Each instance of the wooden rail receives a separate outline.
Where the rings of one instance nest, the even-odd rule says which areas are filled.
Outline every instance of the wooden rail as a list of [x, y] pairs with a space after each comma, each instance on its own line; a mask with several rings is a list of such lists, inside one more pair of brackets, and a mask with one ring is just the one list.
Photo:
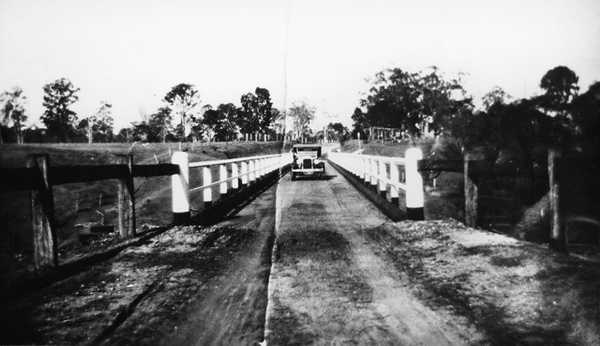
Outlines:
[[418, 220], [424, 220], [424, 203], [423, 180], [418, 170], [418, 161], [422, 159], [422, 153], [420, 149], [416, 148], [409, 148], [406, 152], [404, 158], [379, 156], [336, 152], [329, 152], [328, 157], [332, 162], [362, 179], [365, 183], [369, 184], [375, 189], [384, 197], [386, 197], [389, 189], [389, 195], [393, 204], [398, 205], [399, 201], [399, 190], [405, 191], [405, 199], [407, 214], [409, 219]]
[[[33, 155], [27, 162], [27, 167], [19, 168], [0, 168], [0, 192], [31, 190], [31, 203], [33, 232], [34, 264], [36, 269], [58, 265], [57, 228], [54, 212], [53, 186], [71, 183], [81, 183], [111, 179], [118, 180], [117, 206], [118, 210], [118, 229], [120, 237], [124, 239], [134, 236], [136, 232], [134, 177], [143, 177], [171, 176], [173, 221], [176, 225], [189, 222], [190, 216], [189, 193], [202, 190], [205, 206], [213, 202], [212, 189], [218, 185], [220, 197], [243, 186], [251, 184], [272, 171], [291, 163], [291, 154], [283, 154], [256, 156], [226, 160], [217, 160], [188, 163], [188, 152], [175, 151], [172, 155], [171, 164], [133, 165], [133, 155], [124, 156], [119, 164], [93, 165], [52, 166], [48, 155]], [[202, 186], [189, 189], [189, 169], [202, 169]], [[218, 167], [218, 179], [213, 181], [211, 168]], [[231, 173], [227, 171], [228, 165]]]

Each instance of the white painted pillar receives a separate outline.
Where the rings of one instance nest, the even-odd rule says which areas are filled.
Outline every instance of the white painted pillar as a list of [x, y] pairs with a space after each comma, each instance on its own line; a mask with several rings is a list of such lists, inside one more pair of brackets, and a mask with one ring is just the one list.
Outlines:
[[418, 160], [423, 159], [422, 151], [418, 148], [410, 148], [406, 151], [405, 158], [406, 190], [406, 205], [408, 218], [414, 220], [424, 220], [424, 202], [423, 181], [422, 177], [418, 171]]
[[397, 163], [390, 163], [390, 181], [391, 179], [392, 183], [390, 186], [390, 193], [391, 203], [395, 205], [398, 205], [399, 197], [399, 193], [397, 185], [395, 185], [399, 183], [399, 168]]
[[185, 224], [189, 222], [190, 216], [189, 191], [189, 160], [187, 152], [175, 151], [171, 157], [171, 163], [177, 165], [179, 168], [179, 174], [175, 174], [171, 175], [172, 195], [172, 201], [173, 223], [177, 225]]
[[375, 187], [377, 184], [377, 171], [378, 169], [377, 160], [373, 158], [371, 158], [369, 159], [370, 163], [370, 182], [373, 187]]
[[222, 195], [227, 194], [227, 181], [225, 181], [227, 178], [227, 169], [225, 164], [221, 164], [223, 165], [219, 165], [219, 181], [223, 181], [219, 184], [219, 193]]
[[242, 161], [241, 164], [241, 175], [242, 185], [247, 185], [249, 180], [249, 175], [248, 170], [249, 172], [248, 166], [248, 162], [244, 161]]
[[387, 179], [386, 169], [386, 165], [384, 161], [383, 160], [379, 160], [378, 165], [379, 174], [378, 175], [379, 188], [379, 192], [382, 197], [386, 198], [386, 191], [387, 185], [386, 181]]
[[256, 170], [255, 172], [256, 164], [256, 160], [250, 160], [249, 163], [249, 179], [250, 183], [254, 182], [256, 179]]
[[[206, 166], [202, 167], [202, 184], [205, 185], [212, 183], [212, 175], [211, 171], [210, 166]], [[212, 202], [212, 186], [208, 186], [203, 189], [203, 200], [205, 204], [205, 206], [210, 205]]]
[[238, 163], [236, 162], [232, 163], [231, 164], [231, 175], [233, 179], [232, 181], [231, 179], [231, 186], [232, 190], [234, 190], [238, 189], [239, 185], [239, 178]]

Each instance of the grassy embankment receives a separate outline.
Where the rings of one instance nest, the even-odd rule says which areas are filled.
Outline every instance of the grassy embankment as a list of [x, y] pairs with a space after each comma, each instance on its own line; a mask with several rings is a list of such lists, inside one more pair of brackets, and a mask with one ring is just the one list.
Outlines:
[[[88, 250], [80, 237], [86, 225], [93, 224], [115, 225], [117, 213], [116, 202], [117, 180], [106, 180], [97, 182], [60, 185], [53, 188], [58, 229], [59, 250], [62, 259], [71, 255], [73, 251], [84, 252]], [[24, 167], [28, 155], [42, 153], [49, 154], [51, 165], [107, 164], [120, 162], [120, 155], [133, 154], [135, 164], [170, 163], [170, 151], [179, 149], [179, 143], [160, 143], [146, 144], [112, 143], [78, 144], [44, 144], [4, 145], [0, 146], [0, 167]], [[29, 195], [28, 191], [0, 193], [1, 214], [0, 219], [3, 236], [0, 242], [3, 246], [11, 249], [17, 262], [30, 262], [29, 256], [31, 252], [31, 221]], [[138, 230], [154, 226], [168, 225], [171, 221], [170, 178], [166, 176], [153, 178], [135, 178], [136, 209]], [[278, 153], [281, 149], [281, 142], [262, 143], [261, 142], [239, 143], [183, 144], [189, 150], [191, 162], [196, 161], [231, 158]], [[190, 186], [198, 186], [201, 182], [201, 170], [190, 170]], [[196, 211], [201, 210], [203, 206], [200, 193], [195, 193], [191, 195], [192, 208]], [[95, 247], [113, 243], [116, 239], [114, 232], [91, 245]], [[218, 196], [218, 192], [214, 191], [212, 196]]]

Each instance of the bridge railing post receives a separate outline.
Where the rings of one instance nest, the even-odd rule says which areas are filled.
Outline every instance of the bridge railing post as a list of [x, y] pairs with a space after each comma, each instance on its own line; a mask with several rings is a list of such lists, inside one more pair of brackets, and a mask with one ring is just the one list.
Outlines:
[[227, 193], [228, 188], [227, 177], [227, 169], [225, 164], [221, 164], [220, 166], [219, 164], [219, 181], [222, 181], [219, 185], [219, 191], [220, 195], [226, 195]]
[[231, 186], [232, 190], [237, 190], [239, 187], [239, 181], [240, 177], [239, 176], [238, 164], [236, 162], [232, 162], [230, 168], [232, 177], [234, 177], [231, 182]]
[[256, 164], [256, 160], [249, 160], [249, 181], [251, 185], [255, 180], [256, 178], [256, 171], [255, 173]]
[[375, 189], [376, 189], [377, 181], [377, 172], [378, 168], [377, 161], [375, 158], [371, 158], [369, 159], [370, 165], [370, 183], [372, 188]]
[[244, 186], [248, 184], [249, 177], [248, 168], [248, 162], [246, 161], [242, 161], [241, 164], [241, 181]]
[[408, 148], [405, 154], [406, 190], [406, 206], [408, 218], [414, 220], [424, 220], [424, 201], [423, 180], [418, 170], [418, 160], [423, 159], [422, 151], [418, 148]]
[[396, 206], [398, 206], [399, 202], [399, 193], [397, 184], [399, 183], [399, 168], [397, 163], [393, 162], [391, 163], [390, 164], [390, 179], [392, 183], [390, 186], [390, 195], [391, 203], [395, 205]]
[[208, 185], [212, 183], [212, 176], [211, 167], [209, 166], [206, 166], [202, 167], [202, 184], [207, 187], [203, 188], [203, 200], [205, 208], [209, 208], [212, 204], [212, 186], [207, 186]]
[[384, 160], [380, 159], [379, 161], [378, 168], [379, 172], [378, 176], [379, 184], [379, 194], [384, 198], [386, 198], [387, 180], [386, 168], [386, 164]]
[[187, 152], [175, 151], [171, 157], [171, 163], [179, 167], [179, 173], [171, 175], [172, 208], [173, 218], [173, 224], [178, 225], [189, 223], [190, 215], [189, 192], [189, 160]]

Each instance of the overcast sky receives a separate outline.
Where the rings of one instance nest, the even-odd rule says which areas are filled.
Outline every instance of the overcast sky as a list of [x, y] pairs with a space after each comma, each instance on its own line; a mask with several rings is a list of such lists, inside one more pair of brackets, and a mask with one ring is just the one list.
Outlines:
[[378, 1], [274, 0], [164, 1], [0, 0], [0, 90], [21, 86], [29, 99], [27, 108], [30, 118], [37, 121], [42, 111], [42, 85], [61, 77], [67, 77], [81, 90], [79, 102], [73, 107], [81, 118], [95, 111], [102, 99], [113, 103], [115, 122], [118, 128], [140, 119], [140, 113], [152, 113], [171, 86], [181, 82], [193, 83], [200, 91], [202, 102], [214, 105], [227, 102], [239, 103], [240, 95], [260, 86], [270, 89], [276, 108], [284, 104], [284, 70], [286, 13], [289, 14], [287, 106], [301, 99], [315, 106], [322, 121], [337, 120], [350, 125], [349, 116], [369, 86], [365, 80], [383, 68], [396, 67], [416, 71], [435, 64], [450, 76], [464, 71], [467, 90], [477, 99], [497, 84], [518, 99], [539, 93], [539, 80], [547, 70], [557, 65], [567, 65], [579, 75], [582, 90], [600, 78], [600, 0], [530, 0]]

